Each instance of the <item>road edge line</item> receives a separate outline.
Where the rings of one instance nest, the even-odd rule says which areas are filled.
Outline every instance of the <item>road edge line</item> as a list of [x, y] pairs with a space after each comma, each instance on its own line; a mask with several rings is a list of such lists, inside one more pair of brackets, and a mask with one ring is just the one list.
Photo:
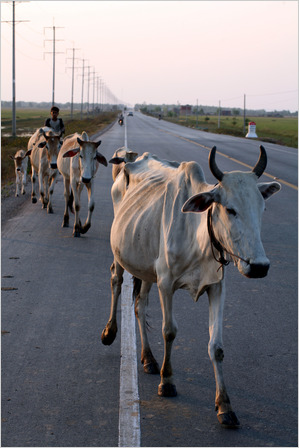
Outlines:
[[136, 333], [135, 322], [134, 303], [132, 299], [132, 294], [133, 290], [132, 281], [128, 273], [124, 270], [124, 280], [122, 285], [121, 304], [121, 353], [120, 376], [119, 418], [119, 447], [140, 447], [140, 420], [139, 399], [138, 384], [137, 361]]

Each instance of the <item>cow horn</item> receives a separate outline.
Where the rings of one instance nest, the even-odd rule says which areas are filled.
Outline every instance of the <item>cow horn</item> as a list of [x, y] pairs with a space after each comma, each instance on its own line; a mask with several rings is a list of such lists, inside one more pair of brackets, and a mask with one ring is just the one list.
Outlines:
[[216, 164], [215, 158], [216, 150], [216, 146], [213, 146], [213, 147], [210, 152], [209, 159], [209, 166], [212, 173], [216, 179], [220, 182], [222, 181], [223, 177], [223, 173], [218, 167]]
[[265, 170], [267, 163], [267, 155], [265, 149], [261, 144], [260, 146], [260, 154], [259, 159], [254, 168], [252, 169], [253, 173], [255, 173], [258, 178], [262, 175]]

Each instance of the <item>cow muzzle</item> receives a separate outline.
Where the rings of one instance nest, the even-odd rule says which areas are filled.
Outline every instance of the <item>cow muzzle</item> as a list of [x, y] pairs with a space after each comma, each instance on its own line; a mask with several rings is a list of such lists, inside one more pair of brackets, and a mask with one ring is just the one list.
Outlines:
[[87, 184], [90, 183], [91, 179], [91, 178], [82, 177], [81, 179], [83, 183]]
[[266, 258], [265, 260], [261, 261], [252, 262], [249, 260], [247, 264], [246, 264], [241, 261], [239, 265], [239, 270], [242, 274], [248, 278], [261, 278], [266, 277], [270, 266], [270, 261]]

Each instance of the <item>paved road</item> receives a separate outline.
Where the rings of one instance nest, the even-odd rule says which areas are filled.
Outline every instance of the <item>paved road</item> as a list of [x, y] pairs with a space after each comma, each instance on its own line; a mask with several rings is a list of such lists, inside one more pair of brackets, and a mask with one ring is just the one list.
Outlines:
[[[112, 183], [110, 167], [100, 166], [96, 179], [96, 206], [90, 231], [79, 239], [72, 238], [72, 229], [61, 228], [63, 213], [63, 185], [60, 177], [54, 192], [54, 215], [49, 215], [37, 204], [28, 203], [15, 218], [8, 221], [2, 228], [2, 446], [118, 446], [120, 350], [120, 333], [111, 347], [101, 345], [100, 334], [108, 318], [110, 306], [110, 265], [112, 261], [109, 238], [113, 214], [110, 192]], [[265, 144], [269, 161], [263, 181], [276, 177], [282, 182], [282, 191], [268, 201], [263, 222], [263, 242], [272, 266], [266, 279], [249, 280], [243, 277], [232, 267], [228, 267], [227, 298], [224, 319], [224, 373], [232, 404], [243, 426], [237, 431], [224, 431], [218, 423], [213, 407], [215, 388], [213, 369], [208, 357], [208, 301], [205, 295], [195, 304], [185, 291], [177, 291], [174, 301], [175, 313], [179, 328], [173, 351], [173, 364], [178, 396], [173, 399], [164, 399], [157, 396], [159, 377], [144, 374], [139, 360], [140, 348], [139, 334], [137, 340], [141, 446], [297, 446], [297, 153], [296, 149]], [[215, 135], [181, 127], [138, 114], [127, 118], [127, 138], [129, 148], [140, 152], [149, 151], [169, 160], [196, 160], [202, 165], [208, 181], [215, 182], [208, 168], [208, 148], [217, 145], [217, 162], [222, 170], [244, 169], [255, 164], [259, 153], [257, 141]], [[153, 352], [160, 363], [163, 357], [163, 345], [161, 331], [161, 314], [157, 290], [153, 286], [149, 306], [150, 340]], [[101, 152], [109, 159], [115, 150], [124, 144], [124, 128], [117, 125], [101, 136]], [[86, 215], [86, 195], [84, 191], [82, 216]]]

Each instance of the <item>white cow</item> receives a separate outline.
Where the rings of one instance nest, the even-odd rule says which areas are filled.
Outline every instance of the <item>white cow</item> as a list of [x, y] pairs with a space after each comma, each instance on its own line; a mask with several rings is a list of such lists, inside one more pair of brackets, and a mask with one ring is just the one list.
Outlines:
[[28, 158], [25, 153], [25, 151], [21, 149], [16, 152], [14, 156], [9, 156], [14, 162], [15, 167], [16, 183], [16, 191], [15, 196], [18, 197], [20, 193], [24, 195], [25, 193], [25, 186], [27, 182], [26, 175], [27, 177]]
[[125, 147], [120, 147], [122, 148], [117, 149], [113, 155], [112, 159], [108, 162], [113, 164], [112, 171], [112, 176], [114, 182], [116, 178], [119, 173], [123, 167], [127, 162], [134, 162], [138, 156], [138, 153], [132, 151]]
[[265, 277], [270, 266], [261, 241], [261, 221], [266, 199], [281, 189], [278, 182], [262, 183], [257, 182], [265, 169], [267, 160], [265, 149], [261, 145], [259, 160], [251, 172], [234, 171], [222, 173], [215, 163], [216, 147], [211, 150], [209, 161], [211, 171], [218, 181], [216, 186], [207, 184], [201, 167], [195, 162], [168, 163], [146, 153], [134, 163], [127, 163], [112, 188], [112, 198], [118, 201], [111, 230], [111, 246], [114, 256], [114, 262], [111, 267], [111, 281], [112, 299], [110, 316], [102, 335], [102, 343], [111, 344], [115, 338], [117, 330], [116, 313], [118, 297], [121, 291], [122, 279], [124, 268], [134, 276], [135, 313], [139, 324], [142, 346], [141, 359], [146, 373], [157, 373], [158, 366], [149, 346], [146, 330], [146, 309], [151, 283], [157, 283], [163, 316], [164, 358], [160, 373], [161, 381], [158, 390], [159, 396], [176, 396], [176, 390], [173, 380], [171, 361], [171, 351], [177, 328], [172, 308], [173, 293], [178, 289], [187, 289], [195, 302], [206, 291], [209, 298], [209, 355], [214, 367], [216, 383], [216, 406], [218, 420], [225, 427], [236, 427], [240, 424], [231, 406], [224, 382], [222, 370], [223, 351], [222, 328], [225, 293], [224, 265], [231, 259], [242, 275], [251, 278]]
[[41, 202], [43, 208], [47, 208], [47, 213], [53, 213], [52, 202], [52, 195], [53, 195], [56, 178], [58, 174], [57, 165], [57, 159], [59, 151], [61, 147], [61, 134], [54, 133], [52, 129], [47, 127], [39, 129], [33, 134], [28, 143], [28, 149], [26, 155], [30, 155], [32, 170], [31, 181], [32, 179], [32, 203], [37, 203], [36, 192], [36, 175], [38, 175], [39, 181], [39, 189]]
[[[73, 234], [75, 238], [87, 232], [91, 225], [91, 218], [94, 208], [94, 199], [93, 195], [94, 185], [94, 177], [98, 169], [99, 163], [108, 166], [107, 161], [105, 157], [97, 151], [97, 147], [101, 144], [101, 141], [95, 142], [90, 141], [86, 131], [81, 134], [76, 133], [69, 136], [64, 139], [62, 147], [58, 157], [58, 169], [63, 176], [64, 182], [65, 212], [62, 227], [68, 227], [69, 223], [69, 215], [68, 208], [72, 208], [72, 203], [74, 198], [75, 212], [75, 220]], [[80, 204], [80, 197], [84, 184], [88, 192], [88, 215], [84, 226], [82, 226], [79, 218]]]

